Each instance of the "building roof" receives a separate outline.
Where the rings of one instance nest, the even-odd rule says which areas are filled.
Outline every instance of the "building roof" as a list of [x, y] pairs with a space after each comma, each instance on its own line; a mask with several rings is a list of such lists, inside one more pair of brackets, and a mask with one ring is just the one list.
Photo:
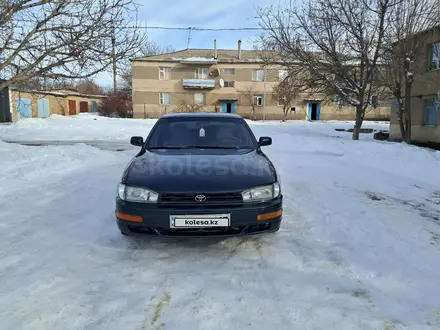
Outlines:
[[435, 26], [434, 26], [430, 28], [420, 31], [414, 34], [414, 36], [417, 36], [429, 33], [439, 33], [440, 31], [440, 24]]
[[240, 118], [242, 117], [236, 114], [226, 113], [209, 113], [199, 112], [197, 113], [169, 113], [162, 116], [162, 118], [195, 118], [207, 118], [205, 117], [212, 118], [225, 118], [223, 117], [232, 118]]
[[[408, 36], [408, 38], [413, 37], [419, 38], [420, 37], [425, 36], [429, 33], [431, 33], [436, 36], [439, 36], [440, 38], [440, 24], [438, 25], [436, 25], [427, 29], [422, 30], [414, 32], [415, 33], [411, 36]], [[396, 45], [405, 40], [407, 38], [402, 38], [404, 39], [394, 41], [392, 44], [392, 45]]]
[[132, 59], [132, 61], [157, 62], [193, 62], [218, 63], [223, 63], [227, 62], [236, 63], [247, 63], [252, 62], [257, 63], [262, 63], [261, 55], [264, 52], [253, 50], [249, 50], [241, 49], [241, 59], [237, 58], [239, 53], [238, 49], [217, 49], [217, 58], [214, 58], [214, 49], [185, 49], [169, 53], [149, 56]]
[[45, 90], [43, 90], [21, 89], [11, 85], [10, 88], [12, 91], [25, 93], [34, 94], [48, 95], [66, 97], [70, 96], [74, 96], [88, 98], [104, 98], [107, 96], [103, 95], [98, 95], [84, 94], [68, 89], [58, 89], [43, 91]]

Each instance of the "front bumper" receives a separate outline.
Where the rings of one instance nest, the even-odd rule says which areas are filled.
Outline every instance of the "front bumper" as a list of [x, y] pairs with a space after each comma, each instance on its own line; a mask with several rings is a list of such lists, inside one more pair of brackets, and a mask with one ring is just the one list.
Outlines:
[[[274, 200], [262, 203], [234, 205], [208, 205], [201, 207], [179, 205], [171, 206], [167, 205], [166, 207], [159, 204], [143, 204], [123, 201], [118, 198], [116, 202], [116, 212], [128, 215], [138, 216], [142, 217], [142, 222], [135, 222], [122, 220], [117, 218], [117, 224], [122, 233], [131, 235], [136, 234], [143, 234], [159, 236], [242, 236], [277, 231], [280, 227], [282, 216], [267, 220], [257, 220], [257, 216], [263, 214], [272, 213], [282, 209], [282, 196]], [[224, 214], [225, 212], [230, 214], [230, 227], [202, 228], [170, 228], [170, 215]]]

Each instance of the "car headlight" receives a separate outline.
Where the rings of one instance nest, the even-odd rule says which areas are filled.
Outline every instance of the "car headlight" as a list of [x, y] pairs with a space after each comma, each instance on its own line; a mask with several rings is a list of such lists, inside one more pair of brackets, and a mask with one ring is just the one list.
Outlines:
[[157, 202], [158, 198], [158, 194], [150, 190], [142, 188], [127, 186], [123, 184], [118, 184], [118, 197], [122, 200], [134, 202], [138, 202], [151, 203]]
[[277, 181], [275, 184], [258, 187], [251, 189], [242, 192], [242, 197], [244, 202], [261, 201], [273, 199], [279, 197], [281, 193], [281, 189], [280, 185]]

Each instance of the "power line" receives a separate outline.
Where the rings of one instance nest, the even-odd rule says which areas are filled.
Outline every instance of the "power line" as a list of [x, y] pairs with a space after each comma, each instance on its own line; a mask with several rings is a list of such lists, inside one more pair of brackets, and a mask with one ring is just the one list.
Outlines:
[[[117, 28], [120, 30], [125, 29], [143, 29], [150, 30], [148, 29], [161, 30], [171, 30], [192, 31], [260, 31], [271, 30], [263, 27], [248, 27], [226, 28], [215, 28], [193, 27], [178, 27], [156, 26], [122, 26]], [[28, 19], [17, 19], [16, 22], [36, 23], [37, 21], [32, 20]], [[59, 24], [54, 24], [53, 22], [49, 22], [45, 25], [49, 26], [59, 26]]]
[[259, 27], [251, 27], [229, 28], [208, 28], [186, 27], [174, 27], [154, 26], [150, 26], [146, 27], [142, 26], [127, 26], [125, 27], [120, 27], [120, 29], [148, 29], [169, 30], [182, 30], [203, 31], [243, 31], [247, 30], [254, 31], [261, 30], [268, 30], [270, 29]]

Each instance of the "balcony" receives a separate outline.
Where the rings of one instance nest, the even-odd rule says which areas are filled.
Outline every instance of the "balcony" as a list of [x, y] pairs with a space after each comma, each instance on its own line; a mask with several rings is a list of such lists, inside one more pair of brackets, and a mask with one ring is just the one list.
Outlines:
[[211, 89], [215, 88], [215, 80], [213, 79], [183, 79], [183, 88], [190, 89]]

